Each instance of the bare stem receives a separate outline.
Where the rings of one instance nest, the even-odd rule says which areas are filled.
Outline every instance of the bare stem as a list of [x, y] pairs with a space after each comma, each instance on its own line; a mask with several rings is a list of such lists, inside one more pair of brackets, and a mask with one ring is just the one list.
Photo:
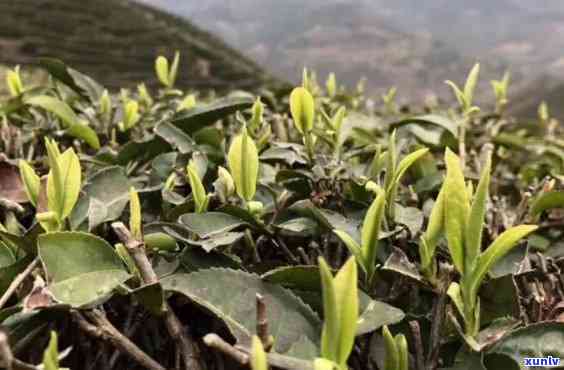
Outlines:
[[72, 317], [77, 324], [84, 332], [97, 339], [103, 340], [108, 342], [129, 356], [146, 369], [153, 370], [164, 370], [166, 369], [149, 356], [114, 327], [111, 323], [101, 311], [96, 310], [86, 311], [84, 313], [93, 323], [89, 322], [79, 311], [71, 311]]
[[[203, 340], [206, 345], [219, 351], [230, 357], [242, 365], [248, 365], [250, 360], [250, 349], [246, 347], [233, 346], [226, 342], [216, 334], [212, 333], [205, 336]], [[283, 369], [294, 370], [314, 370], [312, 362], [302, 360], [274, 353], [267, 353], [267, 359], [269, 364], [274, 367]]]
[[267, 310], [266, 303], [264, 298], [261, 294], [257, 293], [256, 296], [256, 302], [257, 318], [256, 330], [257, 334], [263, 345], [266, 351], [269, 352], [272, 347], [273, 342], [269, 334], [269, 328], [267, 314]]
[[[197, 346], [189, 335], [176, 315], [168, 303], [165, 302], [165, 323], [169, 334], [180, 350], [184, 364], [187, 370], [201, 370], [203, 366], [199, 363]], [[143, 242], [135, 239], [123, 223], [119, 222], [114, 222], [112, 227], [121, 241], [126, 247], [137, 267], [145, 284], [154, 284], [159, 282], [159, 278], [154, 271], [145, 251], [145, 246]]]
[[17, 359], [14, 356], [10, 346], [7, 334], [3, 331], [0, 330], [0, 367], [7, 370], [37, 370], [37, 367]]
[[424, 356], [423, 349], [423, 345], [421, 335], [421, 331], [419, 323], [414, 320], [409, 322], [409, 324], [411, 331], [415, 348], [416, 359], [415, 363], [416, 367], [415, 366], [416, 370], [425, 370]]
[[35, 269], [39, 262], [39, 257], [36, 257], [28, 266], [24, 271], [17, 275], [15, 279], [14, 279], [0, 299], [0, 310], [6, 304], [12, 295], [23, 282], [31, 273]]

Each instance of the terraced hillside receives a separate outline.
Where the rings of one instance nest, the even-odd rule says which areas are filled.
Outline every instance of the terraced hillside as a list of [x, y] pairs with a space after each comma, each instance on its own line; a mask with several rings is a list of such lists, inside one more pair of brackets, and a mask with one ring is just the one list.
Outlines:
[[223, 89], [242, 88], [251, 89], [275, 81], [257, 65], [212, 35], [197, 28], [185, 20], [146, 6], [123, 0], [4, 0], [0, 2], [0, 64], [33, 64], [41, 56], [56, 56], [75, 68], [92, 76], [109, 87], [131, 86], [141, 81], [157, 82], [151, 74], [155, 56], [159, 54], [171, 56], [176, 49], [182, 54], [178, 85], [184, 88], [206, 88]]

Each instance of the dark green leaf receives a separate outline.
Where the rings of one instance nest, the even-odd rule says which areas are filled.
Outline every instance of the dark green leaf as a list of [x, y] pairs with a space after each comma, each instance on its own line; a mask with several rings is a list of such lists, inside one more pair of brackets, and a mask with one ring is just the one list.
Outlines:
[[77, 307], [91, 305], [110, 296], [114, 289], [127, 280], [130, 276], [125, 269], [121, 260], [112, 247], [105, 241], [91, 234], [76, 232], [58, 232], [41, 235], [38, 240], [38, 251], [47, 273], [50, 283], [48, 287], [58, 301]]
[[251, 107], [254, 101], [252, 98], [236, 97], [238, 98], [224, 98], [207, 105], [197, 107], [187, 111], [183, 111], [174, 116], [171, 122], [185, 132], [189, 134], [193, 133], [204, 127], [212, 124], [217, 121], [237, 112]]
[[256, 294], [260, 293], [268, 304], [267, 316], [270, 323], [277, 323], [271, 326], [271, 334], [276, 338], [275, 345], [275, 352], [284, 353], [291, 349], [293, 344], [305, 336], [314, 343], [319, 343], [320, 327], [320, 320], [311, 309], [287, 290], [275, 285], [262, 282], [259, 276], [239, 271], [213, 268], [188, 274], [179, 274], [168, 277], [161, 281], [165, 290], [183, 294], [196, 303], [208, 309], [224, 321], [240, 344], [248, 345], [256, 328], [255, 304], [250, 303], [256, 301]]

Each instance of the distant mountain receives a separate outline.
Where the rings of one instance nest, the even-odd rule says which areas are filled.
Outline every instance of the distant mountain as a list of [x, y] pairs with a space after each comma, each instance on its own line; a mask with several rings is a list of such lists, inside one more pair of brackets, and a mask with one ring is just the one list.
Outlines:
[[314, 67], [322, 75], [334, 70], [340, 79], [350, 84], [363, 76], [367, 76], [374, 92], [395, 83], [400, 89], [400, 95], [419, 98], [429, 89], [449, 93], [442, 83], [446, 78], [460, 80], [476, 60], [484, 62], [483, 87], [487, 87], [487, 79], [498, 77], [506, 67], [512, 69], [515, 92], [544, 76], [564, 78], [564, 0], [343, 0], [209, 0], [195, 1], [173, 0], [141, 0], [190, 18], [199, 25], [220, 35], [233, 45], [247, 53], [278, 75], [288, 79], [298, 79], [302, 65]]
[[220, 39], [181, 18], [142, 4], [120, 0], [0, 0], [0, 64], [33, 64], [41, 55], [60, 58], [73, 67], [94, 77], [108, 87], [132, 86], [147, 80], [156, 84], [153, 67], [156, 56], [160, 54], [172, 56], [175, 50], [181, 51], [181, 61], [178, 84], [185, 88], [214, 88], [218, 89], [245, 88], [252, 89], [276, 81], [250, 59], [228, 46]]

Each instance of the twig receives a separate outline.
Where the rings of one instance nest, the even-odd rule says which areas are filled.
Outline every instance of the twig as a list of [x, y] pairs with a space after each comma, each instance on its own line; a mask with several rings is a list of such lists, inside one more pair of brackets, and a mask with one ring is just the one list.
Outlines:
[[0, 330], [0, 365], [9, 370], [13, 370], [13, 363], [14, 357], [11, 350], [6, 333]]
[[5, 332], [0, 330], [0, 367], [1, 367], [7, 370], [37, 370], [37, 367], [19, 360], [15, 358], [9, 344], [8, 336]]
[[272, 241], [276, 246], [276, 247], [280, 248], [291, 262], [295, 264], [299, 264], [299, 261], [297, 257], [292, 253], [288, 247], [281, 238], [275, 237], [271, 239], [273, 240]]
[[[169, 334], [180, 349], [184, 364], [187, 370], [201, 370], [202, 367], [198, 360], [197, 347], [194, 341], [184, 329], [180, 321], [168, 303], [165, 301], [165, 323]], [[123, 223], [119, 222], [114, 222], [112, 227], [121, 241], [126, 247], [137, 267], [145, 284], [154, 284], [159, 282], [159, 278], [154, 271], [145, 251], [145, 246], [143, 242], [135, 239]]]
[[39, 257], [36, 257], [28, 266], [24, 271], [17, 275], [0, 299], [0, 310], [6, 304], [12, 295], [21, 284], [29, 275], [35, 268], [39, 262]]
[[409, 322], [409, 324], [413, 338], [415, 349], [416, 358], [415, 365], [415, 370], [425, 370], [424, 356], [423, 349], [423, 345], [421, 335], [421, 330], [418, 321], [413, 320]]
[[94, 324], [90, 323], [80, 312], [73, 310], [71, 314], [74, 320], [80, 328], [86, 333], [95, 338], [107, 341], [128, 355], [146, 369], [155, 370], [164, 370], [166, 369], [149, 356], [114, 327], [104, 314], [98, 310], [86, 311], [84, 313]]
[[134, 260], [137, 267], [145, 284], [153, 284], [158, 283], [159, 279], [154, 271], [150, 262], [145, 252], [144, 243], [134, 238], [122, 222], [116, 222], [111, 225], [114, 231], [122, 242], [126, 247], [133, 260]]
[[427, 366], [428, 370], [436, 370], [440, 353], [441, 341], [440, 332], [444, 320], [447, 298], [447, 290], [452, 278], [452, 270], [447, 268], [440, 289], [438, 301], [436, 300], [432, 310], [432, 322], [430, 334], [430, 338], [428, 351]]
[[[203, 339], [204, 343], [209, 347], [216, 349], [230, 357], [242, 365], [248, 365], [250, 360], [250, 350], [245, 347], [233, 346], [226, 342], [216, 334], [212, 333], [207, 335]], [[269, 364], [274, 367], [290, 370], [314, 370], [312, 362], [302, 360], [274, 353], [267, 353], [267, 359]]]
[[272, 347], [273, 341], [269, 334], [269, 328], [266, 307], [265, 299], [261, 294], [257, 293], [256, 296], [256, 315], [257, 313], [256, 321], [257, 319], [256, 328], [256, 332], [264, 347], [265, 351], [269, 352]]
[[8, 211], [14, 212], [20, 214], [24, 212], [25, 211], [23, 207], [16, 202], [4, 198], [0, 198], [0, 208], [4, 208], [7, 212]]
[[298, 247], [297, 250], [298, 253], [306, 265], [310, 265], [312, 264], [310, 258], [306, 253], [303, 247]]
[[[133, 305], [128, 312], [128, 316], [124, 325], [123, 333], [126, 337], [131, 338], [137, 330], [141, 321], [134, 319], [137, 313], [137, 306]], [[110, 358], [108, 367], [113, 370], [119, 358], [121, 351], [115, 350]]]
[[207, 346], [216, 349], [232, 358], [240, 364], [245, 365], [249, 364], [249, 356], [232, 346], [217, 335], [212, 333], [204, 336], [203, 341]]

